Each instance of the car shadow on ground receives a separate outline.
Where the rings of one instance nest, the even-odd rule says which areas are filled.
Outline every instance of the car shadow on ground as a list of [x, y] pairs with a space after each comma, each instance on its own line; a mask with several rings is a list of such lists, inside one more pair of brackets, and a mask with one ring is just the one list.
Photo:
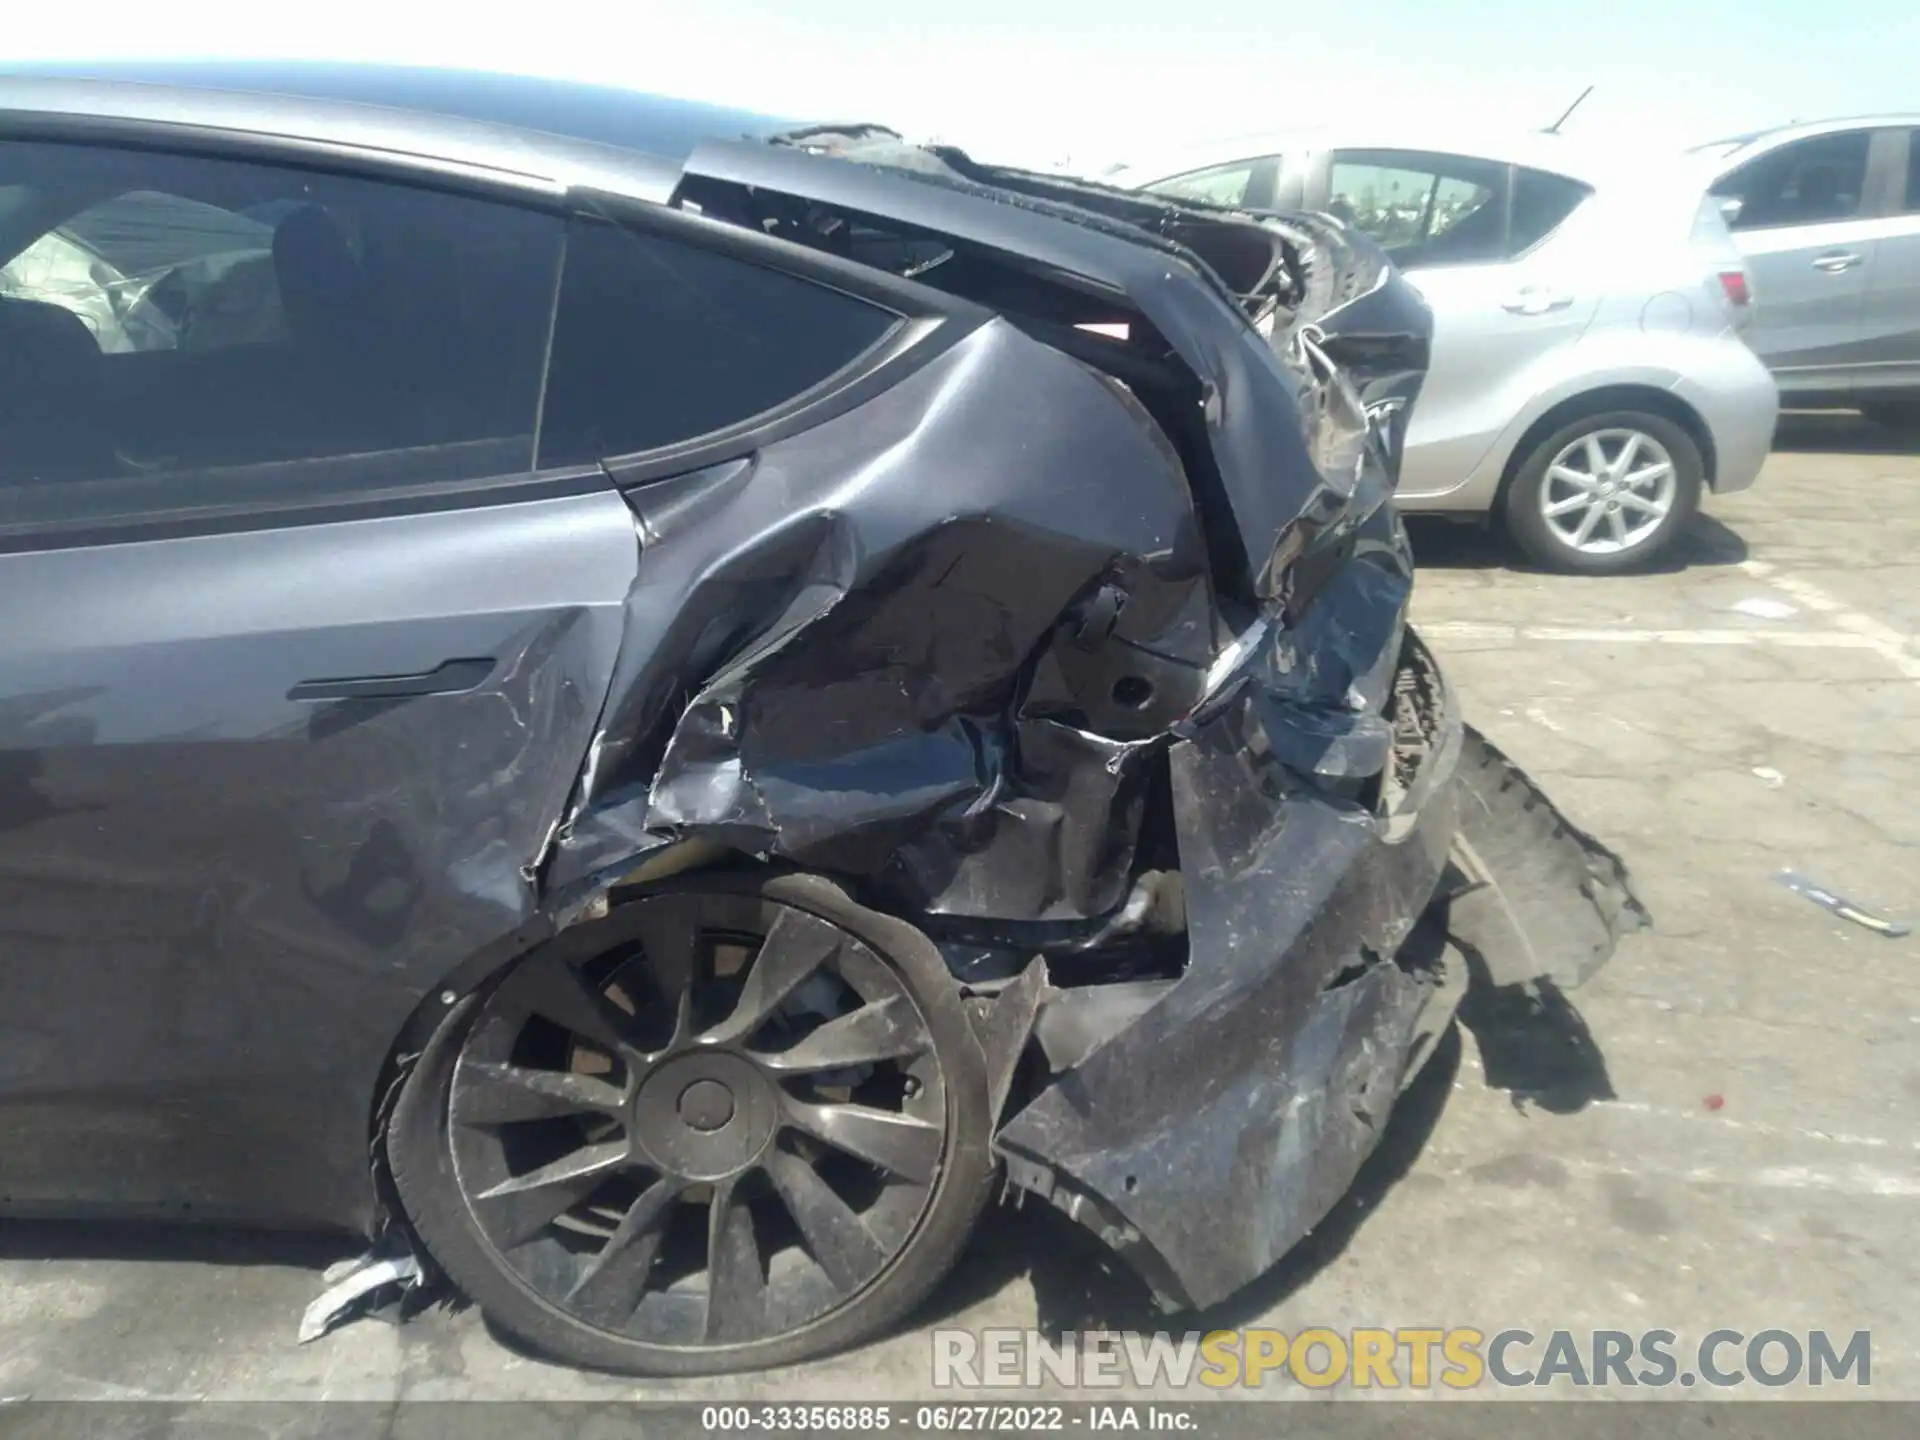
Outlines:
[[[1483, 521], [1459, 521], [1428, 515], [1410, 515], [1404, 518], [1418, 569], [1483, 569], [1527, 573], [1536, 571], [1500, 529]], [[1735, 565], [1748, 558], [1748, 548], [1741, 536], [1713, 517], [1701, 512], [1654, 563], [1642, 567], [1636, 574], [1674, 574], [1694, 568]]]
[[[1276, 1265], [1234, 1296], [1202, 1311], [1171, 1315], [1160, 1311], [1140, 1279], [1087, 1231], [1039, 1200], [990, 1207], [959, 1265], [909, 1321], [914, 1327], [944, 1324], [1025, 1277], [1032, 1288], [1039, 1330], [1056, 1338], [1068, 1331], [1202, 1331], [1248, 1325], [1311, 1281], [1343, 1254], [1370, 1213], [1410, 1174], [1435, 1129], [1462, 1068], [1461, 1031], [1454, 1027], [1392, 1110], [1377, 1147], [1331, 1212]], [[1544, 985], [1496, 989], [1476, 984], [1459, 1018], [1472, 1033], [1488, 1086], [1509, 1093], [1515, 1106], [1566, 1114], [1613, 1095], [1606, 1064], [1577, 1008], [1558, 991]], [[313, 1271], [315, 1285], [326, 1266], [360, 1252], [365, 1243], [350, 1235], [251, 1231], [215, 1225], [132, 1221], [0, 1219], [0, 1260], [86, 1260], [275, 1267]], [[468, 1308], [462, 1299], [435, 1285], [413, 1302], [454, 1312]], [[529, 1358], [543, 1359], [489, 1323], [494, 1341]]]
[[1839, 453], [1869, 455], [1920, 455], [1920, 428], [1900, 429], [1878, 424], [1853, 411], [1784, 411], [1780, 416], [1772, 447], [1777, 451], [1800, 453]]
[[[1055, 1340], [1068, 1331], [1203, 1331], [1248, 1325], [1314, 1279], [1343, 1254], [1372, 1210], [1410, 1174], [1439, 1121], [1462, 1066], [1460, 1028], [1451, 1029], [1391, 1112], [1377, 1148], [1359, 1170], [1351, 1187], [1314, 1229], [1266, 1273], [1227, 1300], [1201, 1311], [1170, 1315], [1158, 1309], [1143, 1282], [1087, 1231], [1047, 1205], [1030, 1199], [1023, 1205], [1002, 1204], [989, 1212], [961, 1265], [914, 1318], [915, 1325], [941, 1325], [1025, 1275], [1034, 1291], [1038, 1329]], [[1567, 1114], [1614, 1095], [1604, 1058], [1579, 1012], [1560, 991], [1546, 985], [1480, 989], [1461, 1013], [1461, 1023], [1472, 1032], [1490, 1087], [1507, 1091], [1516, 1107]]]

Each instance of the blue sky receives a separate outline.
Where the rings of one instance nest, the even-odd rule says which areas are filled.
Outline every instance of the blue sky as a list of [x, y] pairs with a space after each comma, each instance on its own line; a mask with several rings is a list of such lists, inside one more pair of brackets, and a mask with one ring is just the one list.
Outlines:
[[[987, 158], [1096, 166], [1131, 155], [1244, 130], [1295, 127], [1356, 110], [1494, 126], [1547, 124], [1588, 83], [1598, 87], [1568, 131], [1606, 141], [1681, 143], [1788, 119], [1920, 108], [1920, 7], [1907, 0], [1814, 4], [1809, 0], [1530, 0], [959, 0], [953, 4], [868, 0], [540, 0], [526, 7], [462, 7], [449, 0], [327, 0], [321, 7], [263, 5], [257, 0], [184, 0], [158, 11], [146, 0], [81, 0], [72, 6], [26, 3], [7, 18], [0, 53], [21, 58], [262, 55], [384, 60], [567, 75], [801, 116], [875, 119], [965, 145]], [[517, 18], [494, 28], [454, 19], [491, 11]]]

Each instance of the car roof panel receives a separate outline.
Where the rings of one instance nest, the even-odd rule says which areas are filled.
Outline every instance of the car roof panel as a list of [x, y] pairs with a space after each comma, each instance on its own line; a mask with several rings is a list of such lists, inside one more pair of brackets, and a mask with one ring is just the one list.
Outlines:
[[605, 87], [478, 72], [296, 62], [77, 62], [61, 65], [8, 65], [0, 69], [0, 112], [16, 130], [59, 130], [63, 124], [114, 123], [216, 133], [290, 147], [343, 151], [429, 171], [485, 177], [551, 192], [582, 186], [654, 201], [664, 201], [678, 181], [680, 160], [706, 136], [765, 136], [790, 127], [783, 120]]

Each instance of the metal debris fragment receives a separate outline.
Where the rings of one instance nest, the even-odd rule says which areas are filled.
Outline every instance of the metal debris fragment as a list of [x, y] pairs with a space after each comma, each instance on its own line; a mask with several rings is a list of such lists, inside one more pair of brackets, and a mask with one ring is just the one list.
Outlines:
[[422, 1273], [419, 1261], [411, 1253], [382, 1256], [373, 1251], [365, 1255], [330, 1266], [322, 1277], [328, 1288], [304, 1310], [298, 1332], [299, 1342], [307, 1343], [319, 1338], [354, 1313], [358, 1313], [366, 1299], [385, 1287], [398, 1286], [404, 1290], [420, 1284]]
[[1790, 869], [1782, 869], [1775, 878], [1786, 888], [1810, 900], [1838, 916], [1889, 938], [1902, 938], [1911, 934], [1911, 925], [1880, 916], [1818, 885]]

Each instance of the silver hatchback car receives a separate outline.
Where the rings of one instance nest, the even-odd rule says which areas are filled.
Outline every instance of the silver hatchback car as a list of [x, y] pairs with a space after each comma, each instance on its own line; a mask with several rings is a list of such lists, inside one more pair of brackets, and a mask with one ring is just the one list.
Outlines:
[[1712, 188], [1753, 278], [1759, 303], [1749, 340], [1774, 373], [1789, 404], [1859, 408], [1877, 422], [1903, 426], [1920, 425], [1920, 114], [1798, 124], [1697, 147]]
[[1313, 132], [1231, 142], [1123, 170], [1118, 182], [1168, 195], [1248, 207], [1329, 211], [1377, 240], [1432, 305], [1435, 323], [1431, 369], [1408, 426], [1399, 495], [1403, 510], [1497, 515], [1532, 560], [1555, 569], [1610, 574], [1650, 562], [1684, 528], [1705, 488], [1729, 492], [1752, 485], [1770, 446], [1778, 408], [1777, 386], [1741, 336], [1753, 314], [1747, 269], [1715, 202], [1704, 196], [1698, 169], [1588, 151], [1564, 137], [1526, 134], [1459, 144], [1410, 146], [1359, 133]]

